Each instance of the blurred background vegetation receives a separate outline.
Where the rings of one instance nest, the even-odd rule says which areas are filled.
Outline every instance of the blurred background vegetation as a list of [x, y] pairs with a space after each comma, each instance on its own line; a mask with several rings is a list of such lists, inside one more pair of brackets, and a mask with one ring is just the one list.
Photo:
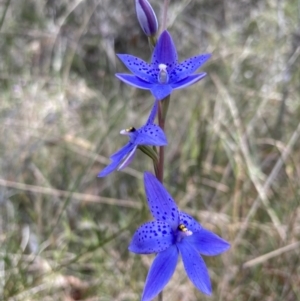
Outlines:
[[[0, 0], [0, 84], [1, 90], [0, 113], [0, 299], [12, 301], [24, 300], [118, 300], [123, 301], [140, 300], [145, 278], [153, 257], [130, 254], [127, 249], [131, 237], [138, 225], [150, 219], [143, 190], [142, 171], [152, 169], [151, 162], [139, 152], [131, 167], [102, 179], [96, 178], [97, 174], [109, 161], [108, 156], [128, 141], [119, 135], [120, 130], [129, 126], [140, 127], [145, 121], [153, 101], [149, 92], [135, 89], [123, 84], [114, 77], [114, 72], [127, 72], [114, 53], [129, 53], [148, 60], [151, 54], [146, 40], [138, 25], [132, 0], [117, 1], [105, 0]], [[199, 53], [212, 52], [212, 59], [201, 69], [209, 74], [207, 78], [188, 89], [175, 91], [172, 95], [166, 128], [170, 143], [166, 149], [165, 185], [179, 205], [196, 218], [206, 227], [232, 243], [231, 250], [219, 257], [205, 258], [213, 284], [213, 297], [206, 297], [196, 290], [186, 276], [181, 261], [164, 292], [164, 301], [217, 300], [227, 301], [238, 300], [280, 300], [291, 301], [300, 300], [300, 92], [300, 0], [260, 0], [224, 1], [218, 0], [172, 0], [169, 9], [169, 29], [177, 47], [180, 60]], [[163, 0], [152, 0], [153, 7], [161, 17]]]

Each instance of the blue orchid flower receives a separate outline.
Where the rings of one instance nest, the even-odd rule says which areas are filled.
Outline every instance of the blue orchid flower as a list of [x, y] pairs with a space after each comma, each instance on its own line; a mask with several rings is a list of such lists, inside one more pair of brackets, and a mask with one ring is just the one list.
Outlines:
[[210, 295], [212, 291], [208, 271], [204, 261], [198, 253], [209, 256], [216, 255], [223, 253], [230, 247], [229, 243], [222, 239], [211, 231], [205, 229], [188, 214], [178, 210], [177, 205], [161, 183], [149, 172], [145, 172], [144, 177], [144, 182], [149, 208], [155, 220], [143, 224], [135, 233], [128, 249], [132, 252], [142, 254], [157, 253], [147, 277], [142, 297], [142, 301], [148, 301], [152, 299], [161, 292], [170, 279], [174, 272], [180, 252], [186, 272], [195, 287], [205, 294]]
[[158, 104], [158, 100], [156, 100], [151, 111], [147, 121], [145, 125], [138, 129], [132, 127], [120, 131], [120, 134], [129, 136], [129, 142], [119, 150], [109, 157], [113, 161], [97, 175], [99, 177], [105, 177], [116, 169], [121, 170], [128, 166], [130, 164], [134, 157], [136, 150], [139, 145], [143, 145], [160, 146], [167, 145], [167, 140], [165, 135], [162, 129], [157, 125], [153, 123], [157, 112]]
[[156, 99], [161, 100], [170, 94], [173, 89], [177, 89], [184, 88], [193, 84], [205, 77], [206, 73], [193, 74], [196, 70], [210, 58], [212, 54], [203, 54], [189, 58], [178, 64], [177, 52], [173, 41], [168, 31], [164, 31], [160, 36], [153, 53], [151, 64], [149, 64], [142, 60], [134, 56], [126, 54], [118, 54], [119, 58], [134, 75], [117, 73], [115, 77], [128, 84], [138, 88], [150, 90], [155, 98]]

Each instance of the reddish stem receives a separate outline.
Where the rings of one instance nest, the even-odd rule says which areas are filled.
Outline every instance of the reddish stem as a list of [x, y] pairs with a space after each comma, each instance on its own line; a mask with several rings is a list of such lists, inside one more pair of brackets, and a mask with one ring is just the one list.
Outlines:
[[[159, 155], [158, 168], [157, 177], [160, 182], [163, 183], [164, 167], [164, 146], [160, 146], [159, 149]], [[165, 121], [162, 116], [162, 104], [160, 101], [158, 108], [158, 121], [159, 125], [164, 132], [165, 122]]]
[[[154, 166], [155, 173], [158, 180], [162, 183], [163, 183], [164, 167], [164, 146], [160, 146], [159, 149], [159, 155], [158, 164]], [[158, 111], [158, 123], [162, 130], [164, 131], [165, 121], [162, 115], [162, 101], [159, 102]], [[163, 291], [161, 291], [158, 296], [158, 301], [163, 301]]]

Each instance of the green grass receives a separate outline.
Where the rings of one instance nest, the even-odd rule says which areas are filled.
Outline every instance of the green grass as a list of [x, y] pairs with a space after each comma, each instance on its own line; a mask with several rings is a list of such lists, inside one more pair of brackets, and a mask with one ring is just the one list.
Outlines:
[[[133, 1], [71, 1], [30, 1], [4, 1], [0, 9], [0, 85], [1, 89], [0, 120], [0, 299], [12, 301], [59, 300], [140, 300], [145, 278], [153, 257], [130, 254], [127, 249], [131, 237], [137, 227], [150, 218], [144, 196], [142, 174], [143, 170], [152, 170], [151, 162], [139, 152], [131, 167], [102, 179], [97, 179], [97, 174], [109, 161], [108, 156], [127, 141], [118, 134], [122, 128], [143, 125], [152, 104], [150, 93], [125, 86], [114, 77], [115, 72], [126, 71], [114, 53], [130, 53], [149, 60], [150, 50], [136, 20]], [[166, 127], [169, 143], [166, 149], [165, 185], [181, 208], [194, 216], [205, 226], [232, 243], [231, 249], [220, 257], [205, 258], [213, 284], [213, 297], [207, 297], [198, 292], [187, 278], [181, 262], [164, 292], [164, 301], [214, 300], [231, 301], [281, 300], [290, 301], [300, 300], [299, 286], [300, 230], [299, 138], [300, 134], [300, 93], [299, 49], [300, 4], [297, 0], [287, 1], [177, 1], [173, 0], [169, 10], [169, 29], [177, 46], [180, 60], [198, 53], [213, 52], [213, 57], [202, 69], [208, 73], [207, 78], [186, 90], [178, 90], [172, 94]], [[154, 9], [161, 14], [162, 1], [153, 1]]]

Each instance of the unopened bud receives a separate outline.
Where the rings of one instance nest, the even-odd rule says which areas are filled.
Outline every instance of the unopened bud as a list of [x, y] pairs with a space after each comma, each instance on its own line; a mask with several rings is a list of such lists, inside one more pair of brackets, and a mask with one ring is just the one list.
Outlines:
[[149, 37], [154, 36], [156, 33], [158, 29], [158, 22], [154, 11], [152, 7], [148, 1], [146, 0], [135, 0], [137, 17], [140, 24], [145, 34]]

